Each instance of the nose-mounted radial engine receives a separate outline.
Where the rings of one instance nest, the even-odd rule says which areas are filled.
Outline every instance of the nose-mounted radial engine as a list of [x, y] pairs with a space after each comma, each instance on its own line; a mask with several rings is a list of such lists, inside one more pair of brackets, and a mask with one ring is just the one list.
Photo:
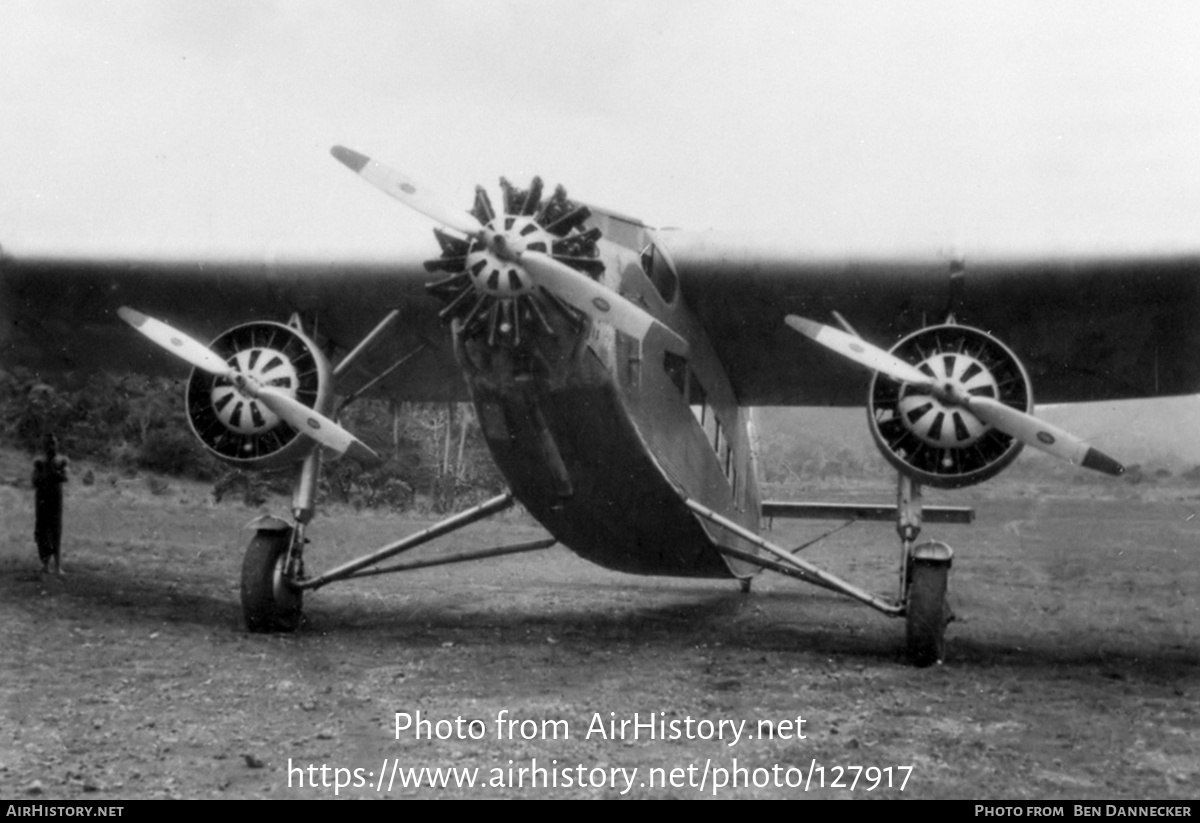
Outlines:
[[462, 339], [483, 339], [488, 346], [520, 347], [533, 334], [555, 334], [550, 312], [555, 312], [577, 329], [583, 316], [549, 290], [539, 286], [505, 248], [506, 236], [519, 238], [524, 250], [541, 253], [595, 280], [605, 269], [597, 254], [598, 229], [582, 229], [590, 210], [569, 200], [562, 186], [558, 186], [551, 197], [542, 201], [543, 182], [535, 176], [528, 190], [517, 189], [502, 177], [503, 211], [497, 214], [486, 191], [478, 186], [471, 214], [485, 229], [462, 240], [438, 228], [433, 229], [443, 255], [424, 264], [430, 272], [445, 272], [449, 276], [426, 285], [428, 290], [446, 304], [440, 315], [444, 321], [458, 321]]
[[535, 177], [529, 189], [521, 191], [502, 179], [503, 209], [498, 214], [486, 193], [478, 187], [471, 211], [455, 210], [412, 178], [350, 148], [335, 145], [330, 153], [350, 170], [389, 196], [453, 232], [435, 231], [443, 256], [427, 263], [427, 269], [448, 274], [427, 287], [446, 304], [440, 316], [452, 324], [457, 355], [478, 408], [501, 412], [481, 412], [481, 417], [500, 421], [488, 441], [499, 464], [505, 461], [496, 450], [508, 450], [513, 442], [529, 443], [524, 453], [511, 457], [524, 473], [530, 464], [536, 465], [535, 474], [547, 478], [555, 506], [574, 495], [573, 479], [543, 412], [545, 389], [573, 381], [607, 383], [609, 376], [599, 359], [576, 358], [587, 322], [603, 323], [643, 345], [651, 333], [667, 349], [679, 355], [687, 354], [687, 342], [646, 310], [620, 294], [617, 286], [607, 277], [596, 246], [600, 231], [584, 228], [589, 209], [571, 202], [560, 186], [543, 204], [541, 180]]
[[585, 208], [572, 204], [560, 188], [541, 206], [541, 184], [536, 179], [529, 190], [519, 191], [505, 183], [505, 211], [497, 216], [486, 195], [478, 192], [472, 212], [459, 211], [443, 204], [442, 200], [413, 179], [365, 155], [339, 145], [330, 151], [337, 160], [386, 194], [463, 237], [437, 232], [444, 256], [430, 264], [432, 269], [449, 272], [449, 277], [430, 285], [434, 292], [448, 303], [442, 313], [444, 318], [458, 320], [464, 336], [486, 334], [491, 345], [503, 340], [516, 345], [525, 338], [525, 328], [553, 331], [546, 305], [554, 306], [569, 318], [572, 312], [606, 323], [641, 342], [656, 328], [670, 349], [681, 354], [688, 350], [685, 341], [640, 307], [598, 281], [604, 265], [594, 254], [598, 231], [581, 231], [581, 224], [588, 216]]

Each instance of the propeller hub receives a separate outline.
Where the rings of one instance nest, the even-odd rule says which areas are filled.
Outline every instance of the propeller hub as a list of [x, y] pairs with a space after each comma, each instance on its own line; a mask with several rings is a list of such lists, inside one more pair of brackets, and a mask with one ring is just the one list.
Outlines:
[[905, 385], [901, 392], [898, 408], [904, 427], [927, 445], [943, 448], [963, 448], [975, 444], [991, 427], [968, 409], [972, 396], [995, 398], [1000, 394], [996, 378], [977, 357], [969, 352], [936, 352], [917, 364], [918, 369], [932, 378], [933, 388]]
[[[591, 210], [570, 200], [560, 185], [549, 198], [542, 199], [543, 182], [535, 176], [528, 189], [518, 189], [502, 177], [503, 205], [497, 209], [484, 189], [477, 186], [474, 206], [464, 219], [440, 222], [466, 236], [459, 238], [435, 228], [434, 233], [443, 251], [439, 259], [426, 261], [426, 270], [444, 272], [447, 276], [426, 285], [427, 290], [445, 303], [440, 319], [458, 324], [455, 334], [462, 341], [482, 341], [490, 348], [523, 349], [567, 335], [572, 339], [582, 332], [586, 317], [600, 317], [641, 340], [645, 313], [631, 304], [621, 304], [621, 297], [595, 282], [605, 269], [596, 244], [601, 230], [585, 227]], [[428, 215], [444, 217], [453, 210], [396, 194], [394, 188], [384, 185], [384, 190]], [[620, 312], [611, 310], [610, 303], [622, 307]]]
[[526, 251], [550, 251], [553, 237], [530, 216], [500, 215], [488, 225], [472, 244], [467, 256], [465, 267], [475, 291], [498, 299], [513, 298], [533, 292], [535, 283], [520, 263], [520, 255]]
[[270, 387], [294, 399], [300, 382], [295, 365], [281, 353], [272, 349], [257, 347], [236, 351], [227, 361], [231, 369], [229, 377], [215, 380], [210, 393], [212, 405], [217, 417], [229, 430], [245, 435], [259, 434], [280, 424], [280, 417], [258, 398], [258, 387]]

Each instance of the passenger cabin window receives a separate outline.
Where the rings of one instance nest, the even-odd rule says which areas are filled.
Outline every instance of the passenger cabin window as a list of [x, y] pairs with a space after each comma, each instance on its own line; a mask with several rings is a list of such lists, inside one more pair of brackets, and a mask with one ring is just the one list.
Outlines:
[[686, 358], [668, 351], [664, 353], [663, 367], [671, 381], [682, 396], [687, 396], [687, 387], [688, 371]]
[[688, 370], [688, 389], [687, 393], [688, 403], [697, 421], [703, 426], [713, 415], [708, 407], [706, 394], [703, 388], [695, 378], [694, 374]]
[[667, 352], [664, 356], [664, 369], [682, 396], [686, 398], [690, 409], [705, 433], [707, 440], [714, 452], [736, 496], [739, 492], [738, 485], [739, 479], [734, 461], [733, 448], [724, 427], [717, 418], [715, 411], [708, 403], [706, 393], [685, 359]]
[[677, 275], [667, 258], [651, 243], [644, 248], [641, 254], [641, 262], [643, 270], [664, 301], [669, 304], [673, 302], [678, 292], [678, 280]]

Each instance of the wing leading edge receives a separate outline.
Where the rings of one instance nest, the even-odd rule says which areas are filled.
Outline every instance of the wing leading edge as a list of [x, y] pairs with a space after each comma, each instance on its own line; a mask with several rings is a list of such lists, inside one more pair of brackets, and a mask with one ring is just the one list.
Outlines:
[[707, 332], [742, 405], [863, 405], [870, 376], [792, 332], [783, 321], [789, 313], [830, 322], [834, 311], [842, 313], [865, 338], [885, 348], [922, 326], [944, 322], [948, 315], [999, 337], [1019, 355], [1030, 374], [1038, 402], [1077, 402], [1191, 394], [1200, 390], [1200, 255], [948, 259], [944, 256], [832, 258], [791, 250], [768, 250], [683, 232], [663, 234], [677, 267], [684, 296]]
[[[957, 321], [995, 334], [1017, 353], [1030, 373], [1039, 402], [1072, 402], [1191, 394], [1200, 389], [1200, 255], [948, 259], [943, 256], [834, 258], [793, 250], [770, 250], [702, 234], [660, 232], [678, 270], [683, 294], [730, 376], [738, 401], [745, 405], [863, 405], [869, 376], [805, 341], [784, 323], [789, 313], [828, 321], [837, 310], [866, 338], [886, 348], [905, 334], [953, 314]], [[126, 366], [131, 371], [171, 373], [171, 361], [143, 344], [117, 317], [116, 308], [129, 304], [203, 338], [252, 319], [285, 319], [295, 312], [316, 321], [318, 337], [333, 350], [335, 362], [393, 308], [401, 313], [378, 346], [346, 375], [341, 386], [350, 392], [407, 353], [418, 353], [380, 385], [379, 392], [415, 402], [467, 399], [447, 331], [437, 318], [440, 304], [423, 289], [429, 278], [420, 258], [387, 261], [171, 260], [4, 255], [0, 260], [0, 357], [3, 363], [57, 372]]]
[[351, 262], [307, 260], [299, 263], [272, 259], [179, 260], [37, 256], [6, 256], [0, 257], [0, 363], [22, 365], [48, 373], [124, 368], [143, 373], [178, 373], [178, 364], [141, 340], [116, 314], [121, 305], [132, 305], [202, 339], [210, 339], [227, 328], [253, 320], [286, 320], [295, 313], [303, 317], [337, 362], [393, 308], [400, 312], [377, 345], [342, 377], [339, 389], [350, 393], [408, 353], [416, 354], [381, 383], [378, 390], [400, 399], [419, 401], [455, 401], [467, 399], [466, 389], [453, 357], [449, 335], [438, 319], [439, 302], [424, 292], [429, 276], [419, 259]]

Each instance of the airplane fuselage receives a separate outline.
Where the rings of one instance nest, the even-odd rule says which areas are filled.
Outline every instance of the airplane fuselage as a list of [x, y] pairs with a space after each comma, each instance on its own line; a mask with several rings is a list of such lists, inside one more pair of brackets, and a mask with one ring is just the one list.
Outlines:
[[758, 527], [759, 503], [750, 412], [738, 406], [726, 376], [700, 328], [681, 299], [669, 262], [653, 245], [652, 235], [637, 223], [602, 214], [604, 272], [604, 283], [648, 311], [689, 342], [687, 357], [670, 352], [666, 336], [652, 333], [641, 343], [602, 323], [574, 325], [556, 317], [554, 336], [545, 335], [515, 351], [472, 339], [460, 343], [458, 352], [485, 439], [516, 497], [556, 538], [584, 558], [610, 569], [641, 574], [707, 577], [748, 576], [756, 568], [721, 554], [719, 545], [753, 553], [754, 547], [698, 518], [682, 502], [688, 497], [752, 530]]

